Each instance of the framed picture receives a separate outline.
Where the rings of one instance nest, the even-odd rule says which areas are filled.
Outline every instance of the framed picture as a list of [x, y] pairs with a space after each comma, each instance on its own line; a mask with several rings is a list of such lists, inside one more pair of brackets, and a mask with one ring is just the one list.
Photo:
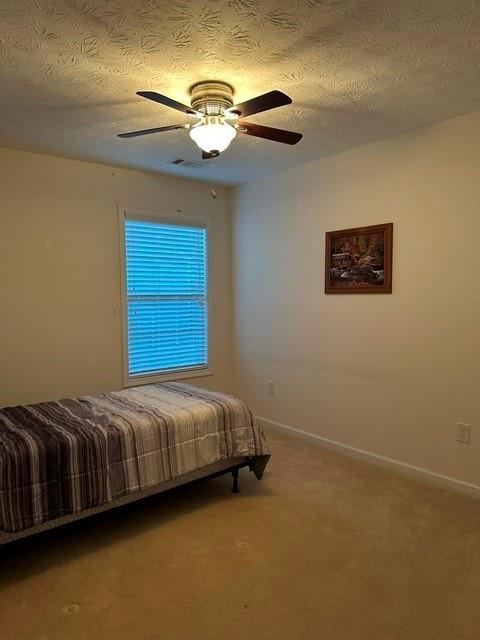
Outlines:
[[326, 233], [325, 282], [325, 293], [343, 294], [358, 293], [392, 293], [392, 251], [393, 223], [384, 224], [336, 231]]

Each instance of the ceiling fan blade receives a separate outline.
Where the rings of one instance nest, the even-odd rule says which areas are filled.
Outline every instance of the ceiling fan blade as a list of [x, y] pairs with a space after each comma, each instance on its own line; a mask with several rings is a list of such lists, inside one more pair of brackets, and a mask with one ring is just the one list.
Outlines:
[[291, 98], [282, 92], [274, 90], [251, 99], [239, 104], [235, 105], [226, 111], [238, 113], [240, 119], [241, 118], [278, 107], [289, 104], [293, 101]]
[[166, 106], [177, 110], [188, 115], [194, 114], [195, 115], [202, 115], [191, 107], [190, 107], [179, 102], [173, 99], [158, 93], [149, 91], [141, 91], [137, 92], [137, 96], [138, 95]]
[[245, 134], [254, 136], [291, 145], [297, 144], [302, 139], [303, 135], [299, 133], [274, 128], [252, 123], [241, 122], [238, 127], [239, 131]]
[[123, 138], [128, 138], [146, 135], [161, 132], [179, 129], [185, 128], [189, 125], [182, 124], [178, 125], [172, 125], [142, 130], [131, 132], [126, 133], [118, 134], [118, 137]]

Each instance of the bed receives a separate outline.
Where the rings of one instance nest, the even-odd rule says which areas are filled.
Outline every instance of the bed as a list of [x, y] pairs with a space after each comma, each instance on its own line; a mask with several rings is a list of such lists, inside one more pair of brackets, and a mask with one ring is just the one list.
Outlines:
[[241, 400], [225, 394], [181, 383], [171, 382], [147, 385], [104, 394], [0, 409], [0, 545], [54, 527], [199, 479], [232, 472], [234, 483], [233, 490], [237, 490], [238, 469], [248, 466], [260, 480], [270, 456], [262, 431], [256, 425], [251, 412]]

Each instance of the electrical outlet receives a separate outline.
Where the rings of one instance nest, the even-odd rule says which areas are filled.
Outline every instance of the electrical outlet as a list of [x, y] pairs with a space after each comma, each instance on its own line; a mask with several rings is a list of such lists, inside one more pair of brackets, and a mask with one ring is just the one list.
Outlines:
[[272, 396], [275, 395], [275, 382], [271, 380], [269, 380], [267, 384], [267, 393]]
[[470, 443], [470, 424], [460, 423], [460, 422], [456, 424], [457, 430], [457, 441], [461, 443], [469, 445]]

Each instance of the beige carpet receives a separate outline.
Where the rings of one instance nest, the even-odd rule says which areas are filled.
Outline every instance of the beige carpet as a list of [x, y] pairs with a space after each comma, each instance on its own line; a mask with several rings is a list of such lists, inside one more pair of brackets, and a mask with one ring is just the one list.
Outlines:
[[0, 637], [4, 640], [193, 640], [282, 639], [357, 640], [477, 640], [480, 636], [480, 502], [417, 483], [369, 465], [333, 454], [300, 440], [268, 434], [273, 456], [264, 481], [259, 483], [246, 471], [241, 472], [241, 495], [231, 496], [227, 477], [190, 487], [0, 549]]

